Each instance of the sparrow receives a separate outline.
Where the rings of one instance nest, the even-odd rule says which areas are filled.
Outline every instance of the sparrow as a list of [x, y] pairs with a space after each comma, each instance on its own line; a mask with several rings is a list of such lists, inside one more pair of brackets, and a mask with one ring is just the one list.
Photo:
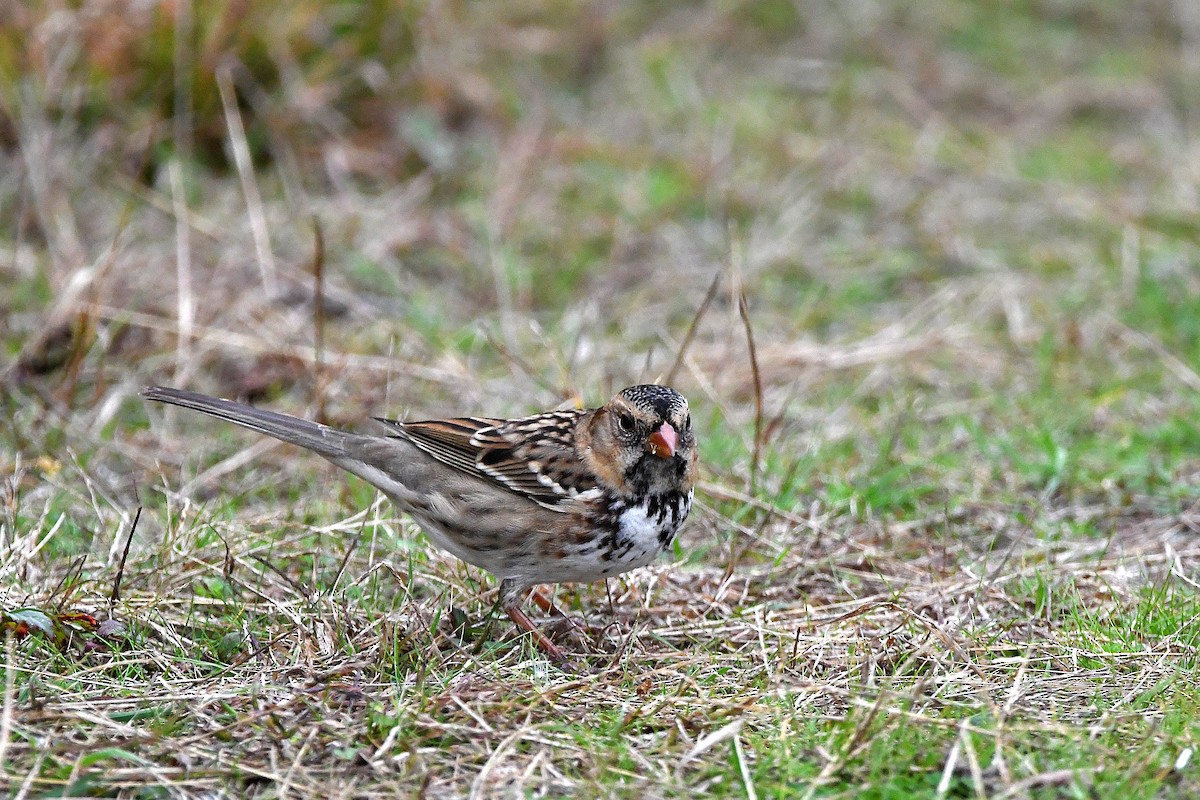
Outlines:
[[516, 419], [465, 417], [405, 422], [375, 417], [384, 428], [381, 434], [351, 432], [237, 402], [159, 385], [142, 390], [143, 397], [210, 415], [312, 451], [379, 489], [400, 509], [411, 516], [436, 546], [500, 579], [500, 608], [554, 660], [565, 664], [565, 655], [520, 608], [530, 589], [539, 584], [598, 581], [649, 564], [670, 545], [692, 506], [698, 454], [688, 403], [678, 392], [665, 386], [649, 384], [625, 388], [599, 408], [551, 411]]

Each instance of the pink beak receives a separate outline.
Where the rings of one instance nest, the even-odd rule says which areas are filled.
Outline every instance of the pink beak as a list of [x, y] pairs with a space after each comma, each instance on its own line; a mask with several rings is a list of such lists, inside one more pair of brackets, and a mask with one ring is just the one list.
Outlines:
[[649, 436], [646, 446], [648, 452], [661, 458], [669, 458], [673, 456], [676, 450], [678, 435], [674, 428], [665, 421], [660, 428]]

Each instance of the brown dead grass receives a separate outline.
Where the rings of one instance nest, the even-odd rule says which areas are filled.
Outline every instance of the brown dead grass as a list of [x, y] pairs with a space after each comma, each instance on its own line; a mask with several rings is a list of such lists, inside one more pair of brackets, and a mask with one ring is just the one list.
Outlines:
[[[992, 532], [961, 535], [933, 549], [925, 526], [813, 519], [804, 525], [764, 518], [757, 534], [786, 554], [775, 563], [743, 567], [654, 568], [612, 583], [614, 612], [610, 618], [601, 593], [583, 591], [584, 614], [589, 623], [587, 668], [575, 675], [558, 672], [525, 645], [478, 653], [436, 615], [449, 604], [480, 616], [488, 606], [461, 566], [432, 555], [386, 615], [350, 599], [345, 589], [368, 584], [382, 570], [381, 591], [391, 593], [408, 580], [390, 551], [371, 556], [363, 540], [347, 559], [337, 590], [316, 594], [279, 559], [308, 553], [313, 533], [344, 543], [370, 518], [384, 528], [400, 528], [379, 506], [329, 526], [286, 525], [298, 533], [268, 541], [252, 531], [281, 528], [277, 518], [239, 518], [216, 527], [231, 545], [196, 546], [197, 510], [184, 505], [155, 563], [129, 563], [130, 586], [109, 614], [125, 623], [129, 637], [92, 652], [10, 640], [6, 662], [24, 694], [6, 694], [5, 757], [31, 792], [71, 783], [89, 770], [87, 757], [113, 747], [133, 755], [105, 760], [103, 785], [116, 791], [160, 784], [174, 793], [229, 791], [378, 796], [420, 789], [434, 795], [573, 792], [600, 775], [671, 793], [684, 790], [694, 772], [724, 758], [711, 735], [829, 720], [859, 719], [862, 735], [837, 749], [795, 754], [822, 766], [816, 785], [838, 773], [871, 739], [899, 726], [956, 729], [997, 753], [986, 763], [988, 792], [1001, 792], [1037, 775], [1004, 760], [1004, 739], [1071, 740], [1081, 730], [1104, 730], [1148, 713], [1129, 704], [1142, 693], [1177, 676], [1176, 660], [1195, 658], [1195, 647], [1167, 636], [1123, 653], [1061, 637], [1055, 610], [1037, 615], [1024, 592], [1010, 592], [1024, 576], [1048, 576], [1095, 614], [1134, 602], [1137, 588], [1200, 556], [1194, 540], [1195, 512], [1175, 520], [1124, 518], [1108, 542], [1023, 542], [1008, 560], [986, 555]], [[73, 607], [104, 608], [109, 570], [99, 570], [65, 596], [5, 593], [5, 606], [64, 602]], [[617, 721], [642, 761], [622, 767], [573, 731]], [[719, 535], [732, 522], [710, 511], [690, 528], [687, 544]], [[2, 568], [50, 587], [62, 576], [39, 573], [9, 550]], [[196, 585], [220, 573], [235, 586], [231, 599], [197, 598]], [[233, 633], [233, 654], [221, 668], [212, 643]], [[56, 779], [39, 779], [48, 759], [61, 766]], [[1103, 710], [1080, 701], [1097, 695], [1113, 700]], [[232, 606], [249, 629], [228, 630]], [[396, 727], [379, 729], [378, 714], [397, 720]], [[813, 534], [834, 523], [837, 535]], [[558, 598], [574, 604], [575, 589]], [[1081, 664], [1101, 657], [1104, 668]]]
[[[364, 99], [378, 63], [364, 56], [357, 74], [310, 61], [269, 87], [232, 72], [243, 103], [221, 102], [216, 69], [196, 159], [215, 143], [227, 162], [210, 170], [168, 159], [141, 170], [167, 118], [81, 130], [70, 98], [88, 76], [33, 71], [4, 98], [12, 135], [0, 174], [0, 203], [16, 212], [0, 258], [2, 279], [40, 297], [3, 298], [6, 361], [0, 609], [86, 610], [118, 627], [6, 641], [0, 768], [15, 797], [68, 788], [127, 796], [244, 796], [755, 795], [755, 778], [802, 795], [849, 796], [887, 782], [877, 743], [895, 743], [901, 777], [937, 770], [958, 795], [1010, 797], [1152, 780], [1184, 796], [1198, 785], [1194, 770], [1145, 761], [1195, 746], [1196, 722], [1172, 720], [1195, 659], [1194, 619], [1167, 633], [1129, 624], [1149, 588], [1196, 589], [1199, 467], [1194, 454], [1179, 455], [1156, 493], [1104, 482], [1056, 488], [972, 442], [1002, 443], [1055, 407], [1019, 404], [1053, 379], [1093, 428], [1114, 439], [1186, 414], [1199, 381], [1185, 356], [1125, 320], [1141, 281], [1172, 278], [1194, 291], [1195, 244], [1152, 223], [1191, 214], [1193, 144], [1144, 134], [1178, 120], [1156, 70], [1120, 86], [1053, 73], [1044, 87], [998, 78], [960, 52], [942, 51], [937, 25], [860, 5], [812, 11], [797, 54], [718, 5], [642, 21], [635, 10], [596, 8], [595, 40], [560, 20], [529, 21], [530, 8], [459, 18], [447, 3], [420, 16], [413, 62]], [[679, 359], [678, 385], [708, 417], [703, 500], [681, 541], [681, 560], [601, 585], [556, 590], [584, 629], [564, 635], [583, 663], [577, 675], [557, 671], [499, 621], [487, 631], [490, 580], [427, 548], [410, 523], [321, 461], [172, 412], [146, 412], [134, 395], [146, 383], [171, 382], [359, 426], [368, 415], [518, 414], [657, 377]], [[1036, 180], [1014, 168], [1014, 152], [1057, 147], [1079, 115], [1093, 113], [1129, 181]], [[881, 512], [864, 500], [875, 460], [891, 458], [934, 490]], [[313, 217], [326, 240], [326, 339], [318, 360], [313, 307]], [[737, 289], [745, 287], [763, 389], [755, 393]], [[809, 453], [829, 459], [796, 489], [787, 471]], [[681, 187], [679, 201], [654, 200], [653, 181]], [[719, 288], [682, 347], [714, 274]], [[894, 25], [912, 41], [889, 63]], [[74, 41], [46, 15], [43, 39]], [[123, 557], [137, 505], [146, 509]], [[712, 123], [711, 97], [731, 103]], [[570, 91], [551, 77], [571, 66]], [[754, 424], [761, 400], [761, 465]], [[268, 59], [294, 68], [284, 48]]]

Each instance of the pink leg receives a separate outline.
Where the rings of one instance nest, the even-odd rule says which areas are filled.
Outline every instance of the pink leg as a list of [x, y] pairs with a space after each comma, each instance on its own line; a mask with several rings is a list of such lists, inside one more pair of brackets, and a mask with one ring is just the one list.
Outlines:
[[[501, 604], [505, 611], [519, 628], [531, 635], [537, 645], [554, 661], [562, 667], [569, 663], [566, 656], [526, 614], [519, 606], [527, 587], [518, 585], [506, 578], [500, 584]], [[553, 608], [552, 602], [534, 591], [535, 602], [544, 609], [543, 602]]]

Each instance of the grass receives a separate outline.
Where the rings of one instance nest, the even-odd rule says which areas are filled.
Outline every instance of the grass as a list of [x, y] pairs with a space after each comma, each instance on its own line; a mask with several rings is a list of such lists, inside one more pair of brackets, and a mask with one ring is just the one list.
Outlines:
[[[0, 629], [4, 629], [0, 782], [12, 796], [474, 796], [1161, 798], [1197, 795], [1200, 431], [1200, 230], [1195, 221], [1196, 24], [1178, 4], [935, 2], [924, 4], [411, 4], [172, 5], [32, 3], [0, 19]], [[136, 398], [142, 384], [173, 383], [364, 428], [369, 415], [520, 414], [665, 376], [681, 354], [674, 382], [694, 406], [704, 468], [700, 505], [665, 563], [598, 585], [556, 587], [554, 601], [584, 625], [564, 640], [585, 668], [564, 674], [492, 613], [494, 581], [440, 553], [371, 489], [317, 459]], [[757, 396], [737, 299], [745, 292], [763, 388], [762, 440], [755, 446]], [[314, 312], [315, 220], [324, 242], [324, 315]]]

